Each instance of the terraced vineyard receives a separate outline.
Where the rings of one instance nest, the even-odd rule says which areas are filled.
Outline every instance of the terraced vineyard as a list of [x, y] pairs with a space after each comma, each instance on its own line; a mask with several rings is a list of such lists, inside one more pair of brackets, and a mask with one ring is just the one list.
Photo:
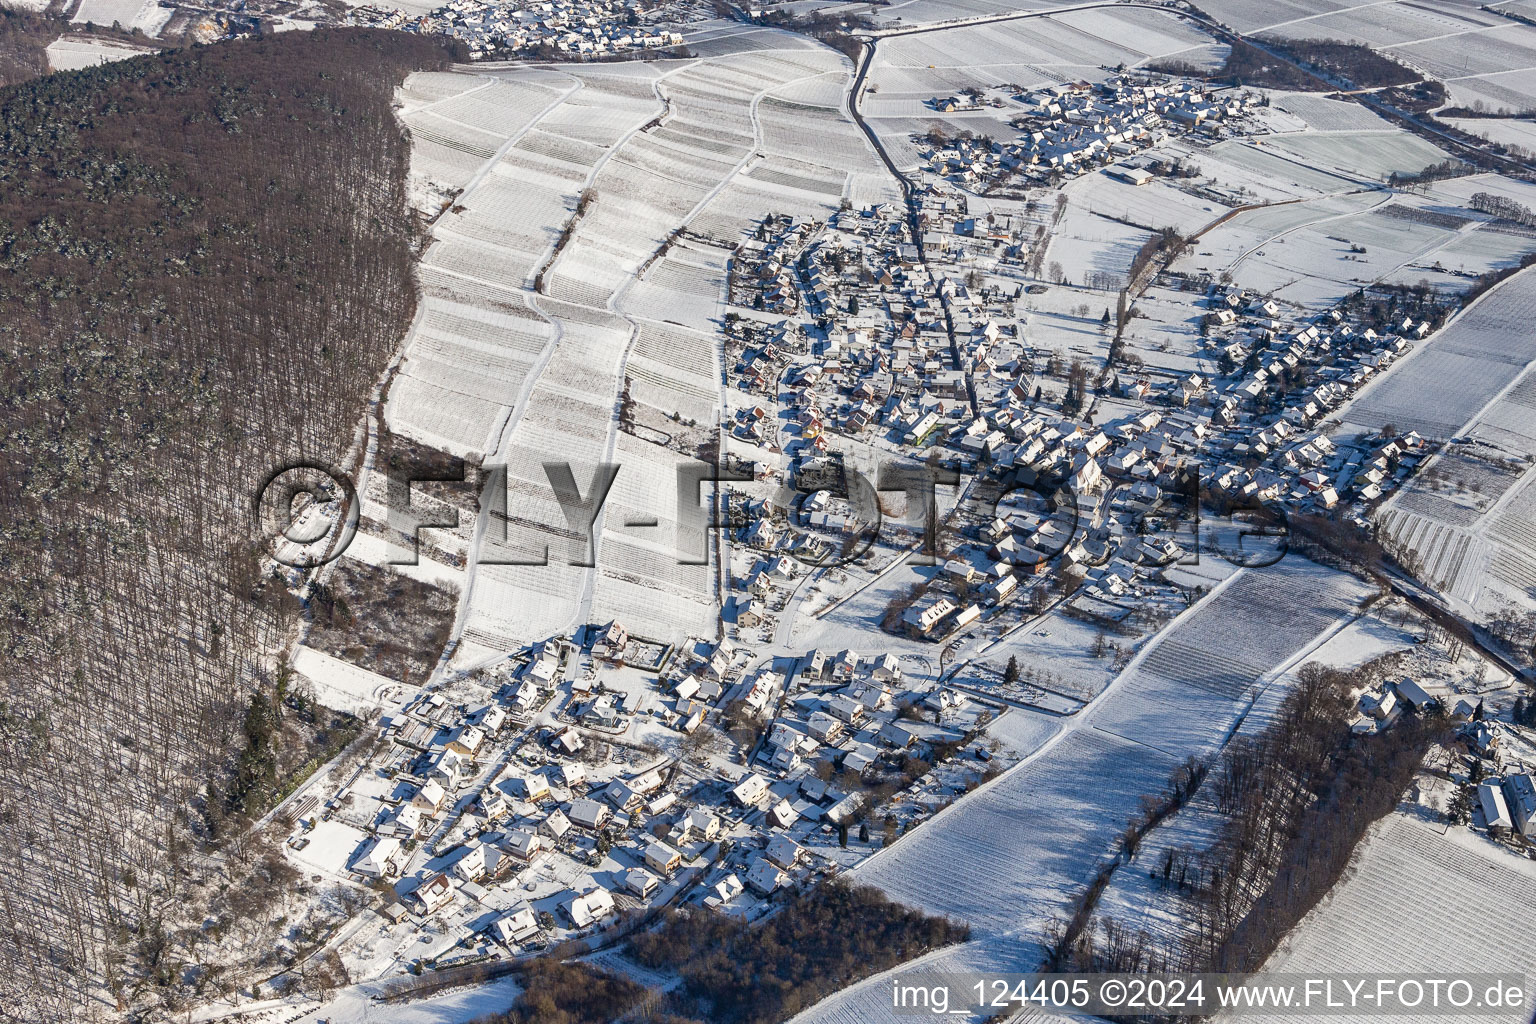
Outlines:
[[[1517, 274], [1483, 297], [1451, 326], [1425, 343], [1423, 349], [1392, 369], [1362, 393], [1345, 415], [1346, 425], [1374, 430], [1391, 423], [1401, 430], [1416, 430], [1425, 437], [1443, 439], [1456, 434], [1536, 360], [1536, 336], [1528, 329], [1536, 314], [1536, 273], [1528, 269]], [[1426, 393], [1437, 396], [1433, 402], [1424, 401]]]
[[[506, 509], [491, 508], [482, 549], [471, 553], [459, 659], [470, 660], [566, 629], [592, 616], [620, 618], [644, 635], [713, 634], [718, 607], [708, 567], [675, 564], [676, 464], [693, 453], [664, 441], [685, 431], [714, 430], [722, 411], [714, 335], [729, 249], [767, 212], [824, 217], [845, 198], [864, 204], [900, 195], [843, 107], [849, 69], [845, 58], [802, 37], [756, 29], [719, 58], [548, 70], [510, 67], [481, 74], [419, 76], [406, 84], [406, 120], [423, 142], [414, 167], [425, 193], [453, 197], [420, 270], [425, 300], [388, 408], [390, 428], [445, 450], [507, 468]], [[546, 462], [567, 462], [585, 495], [600, 463], [619, 463], [613, 498], [596, 525], [599, 555], [595, 569], [569, 563], [587, 560], [546, 480]], [[618, 430], [619, 395], [627, 387], [651, 432], [638, 436]], [[499, 564], [540, 559], [548, 546], [549, 565]]]

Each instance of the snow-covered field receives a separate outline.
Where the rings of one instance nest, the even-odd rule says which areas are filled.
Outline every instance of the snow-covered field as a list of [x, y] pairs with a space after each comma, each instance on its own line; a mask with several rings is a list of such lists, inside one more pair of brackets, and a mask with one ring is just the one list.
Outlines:
[[83, 0], [71, 20], [78, 24], [91, 23], [106, 27], [117, 26], [124, 30], [142, 29], [146, 35], [153, 37], [165, 26], [174, 12], [173, 8], [162, 7], [157, 0]]
[[296, 648], [292, 663], [295, 671], [311, 682], [317, 699], [326, 706], [358, 715], [393, 704], [403, 688], [397, 681], [344, 661], [314, 648], [301, 645]]
[[[1527, 952], [1536, 941], [1536, 920], [1529, 911], [1536, 903], [1536, 864], [1494, 846], [1482, 835], [1460, 827], [1442, 835], [1444, 825], [1431, 823], [1415, 811], [1396, 811], [1377, 825], [1355, 854], [1343, 880], [1294, 930], [1264, 968], [1266, 973], [1350, 972], [1383, 973], [1424, 972], [1443, 977], [1464, 973], [1524, 973], [1528, 966]], [[1241, 1020], [1277, 1022], [1295, 1018], [1244, 1014]], [[1338, 1021], [1380, 1020], [1379, 1014], [1333, 1016]], [[1526, 975], [1527, 1006], [1536, 990]]]
[[103, 39], [70, 37], [65, 36], [55, 40], [45, 48], [50, 69], [54, 71], [78, 70], [154, 52], [153, 48], [143, 47]]

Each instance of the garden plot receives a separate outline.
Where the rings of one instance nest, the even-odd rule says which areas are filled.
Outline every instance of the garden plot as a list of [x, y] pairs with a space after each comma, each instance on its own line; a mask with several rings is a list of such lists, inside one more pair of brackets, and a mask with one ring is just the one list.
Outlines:
[[823, 73], [814, 77], [804, 79], [773, 90], [771, 96], [784, 101], [800, 105], [840, 109], [848, 86], [847, 74], [842, 69]]
[[738, 152], [716, 154], [687, 149], [653, 139], [647, 134], [639, 134], [625, 146], [621, 159], [625, 163], [664, 178], [684, 183], [698, 189], [706, 189], [731, 174], [748, 151], [745, 147]]
[[1270, 94], [1272, 106], [1293, 114], [1302, 119], [1308, 127], [1319, 132], [1393, 130], [1390, 124], [1360, 103], [1333, 99], [1314, 93], [1275, 92]]
[[548, 132], [536, 127], [523, 135], [498, 166], [498, 171], [525, 177], [530, 174], [538, 174], [565, 181], [582, 182], [601, 157], [605, 148], [596, 144]]
[[773, 185], [777, 185], [809, 192], [824, 197], [840, 198], [845, 190], [846, 176], [832, 176], [821, 169], [797, 162], [783, 159], [775, 159], [758, 164], [747, 172], [747, 177]]
[[945, 810], [916, 831], [851, 869], [856, 880], [877, 886], [900, 903], [969, 923], [979, 937], [1005, 934], [1036, 951], [1041, 928], [1089, 878], [1097, 864], [1112, 853], [1120, 825], [1136, 811], [1141, 795], [1158, 791], [1180, 758], [1086, 727], [1062, 733], [1036, 755]]
[[116, 26], [127, 32], [138, 28], [151, 37], [157, 34], [169, 20], [172, 11], [163, 9], [156, 0], [82, 0], [71, 21], [76, 24], [92, 23], [110, 28]]
[[1473, 605], [1477, 602], [1488, 560], [1487, 548], [1478, 542], [1471, 532], [1453, 523], [1415, 511], [1405, 504], [1383, 512], [1379, 519], [1382, 534], [1392, 539], [1395, 547], [1416, 553], [1419, 563], [1417, 574], [1422, 580], [1440, 591]]
[[1480, 607], [1492, 610], [1501, 599], [1528, 608], [1536, 607], [1536, 485], [1529, 474], [1507, 504], [1492, 517], [1485, 530], [1485, 538], [1494, 547], [1488, 559], [1492, 581], [1484, 581], [1490, 592]]
[[486, 87], [485, 81], [477, 76], [458, 72], [433, 72], [423, 71], [410, 74], [397, 92], [397, 98], [402, 104], [403, 114], [408, 114], [423, 106], [457, 96], [472, 89]]
[[1142, 54], [1141, 62], [1172, 56], [1203, 69], [1215, 70], [1225, 61], [1229, 47], [1214, 41], [1207, 33], [1183, 19], [1164, 12], [1138, 8], [1106, 8], [1072, 11], [1051, 16], [1050, 20], [1072, 28], [1088, 36]]
[[507, 137], [475, 127], [446, 119], [432, 110], [422, 110], [406, 115], [405, 120], [412, 133], [413, 139], [418, 139], [441, 149], [460, 153], [483, 161], [491, 159]]
[[[788, 188], [739, 174], [704, 207], [690, 225], [692, 232], [727, 245], [735, 245], [756, 226], [765, 212], [785, 214], [798, 219], [824, 219], [836, 206], [836, 199], [823, 194]], [[881, 201], [890, 197], [887, 191], [866, 194], [854, 201], [866, 203]]]
[[1536, 337], [1527, 329], [1536, 315], [1536, 275], [1523, 270], [1482, 297], [1451, 324], [1363, 390], [1343, 415], [1349, 428], [1375, 430], [1388, 423], [1435, 439], [1454, 435], [1518, 377], [1536, 357]]
[[1508, 391], [1482, 413], [1477, 423], [1467, 431], [1469, 436], [1485, 441], [1507, 452], [1536, 458], [1536, 370], [1527, 370]]
[[765, 99], [759, 106], [764, 153], [770, 156], [781, 156], [809, 163], [820, 163], [835, 173], [841, 169], [868, 163], [874, 159], [866, 138], [848, 118], [831, 109], [800, 107], [779, 100]]
[[1059, 717], [1020, 709], [1006, 708], [983, 728], [988, 739], [996, 740], [1015, 757], [1023, 757], [1034, 753], [1061, 729], [1062, 721]]
[[1443, 120], [1460, 130], [1506, 146], [1511, 146], [1529, 150], [1536, 150], [1536, 122], [1522, 118], [1490, 118], [1444, 118]]
[[483, 164], [486, 157], [446, 143], [424, 131], [414, 131], [410, 162], [410, 174], [413, 181], [433, 188], [440, 193], [437, 200], [417, 200], [414, 205], [426, 213], [436, 212], [448, 196], [462, 188]]
[[399, 682], [310, 647], [301, 645], [296, 648], [292, 663], [293, 669], [312, 684], [316, 699], [327, 707], [356, 715], [363, 715], [384, 705], [387, 694], [400, 688]]
[[1354, 190], [1360, 186], [1357, 179], [1310, 166], [1301, 160], [1270, 146], [1267, 138], [1223, 141], [1201, 152], [1197, 160], [1204, 172], [1225, 186], [1245, 188], [1257, 197], [1271, 201], [1295, 198], [1310, 198], [1318, 195]]
[[600, 146], [613, 146], [626, 133], [647, 119], [644, 115], [655, 116], [661, 112], [661, 101], [653, 95], [650, 99], [628, 96], [595, 86], [589, 86], [573, 95], [539, 122], [544, 130]]
[[1428, 196], [1459, 206], [1466, 206], [1472, 195], [1480, 192], [1492, 194], [1511, 199], [1523, 205], [1536, 204], [1536, 183], [1525, 182], [1497, 174], [1483, 173], [1447, 179], [1433, 184], [1428, 188]]
[[[1409, 207], [1391, 208], [1378, 200], [1374, 208], [1355, 214], [1346, 212], [1314, 217], [1312, 222], [1274, 233], [1258, 245], [1253, 245], [1227, 263], [1218, 258], [1195, 260], [1197, 266], [1234, 270], [1241, 265], [1240, 280], [1246, 285], [1281, 300], [1312, 307], [1334, 303], [1347, 294], [1379, 280], [1403, 276], [1413, 283], [1434, 273], [1431, 267], [1441, 249], [1477, 227], [1477, 221], [1463, 221], [1457, 228], [1455, 218], [1435, 217], [1425, 221]], [[1221, 235], [1200, 239], [1199, 254], [1216, 257]], [[1234, 231], [1244, 231], [1248, 224], [1238, 224]]]
[[886, 21], [898, 16], [903, 25], [942, 23], [1017, 12], [1048, 9], [1054, 5], [1048, 0], [899, 0], [897, 2], [880, 10], [879, 16]]
[[1102, 173], [1090, 173], [1070, 180], [1062, 190], [1070, 197], [1069, 218], [1079, 207], [1085, 207], [1096, 215], [1112, 217], [1151, 229], [1172, 226], [1185, 235], [1192, 235], [1226, 213], [1230, 207], [1184, 192], [1171, 179], [1159, 178], [1143, 186], [1134, 186]]
[[987, 69], [1020, 65], [1062, 73], [1063, 78], [1077, 77], [1080, 71], [1099, 78], [1105, 65], [1134, 64], [1148, 55], [1143, 51], [1102, 38], [1051, 17], [1046, 17], [958, 28], [940, 33], [896, 37], [882, 41], [880, 48], [892, 66]]
[[[1050, 241], [1047, 256], [1051, 264], [1060, 264], [1069, 282], [1087, 284], [1095, 273], [1117, 275], [1120, 281], [1124, 281], [1131, 263], [1142, 244], [1151, 236], [1151, 232], [1102, 214], [1087, 203], [1072, 203], [1068, 207]], [[1048, 326], [1050, 322], [1037, 320], [1031, 326], [1036, 329]], [[1098, 324], [1096, 318], [1089, 327], [1097, 330]]]
[[723, 131], [718, 125], [712, 126], [684, 117], [669, 118], [663, 126], [651, 130], [647, 133], [655, 140], [683, 145], [695, 151], [725, 155], [733, 155], [737, 158], [752, 148], [754, 141], [750, 128], [740, 132]]
[[425, 113], [437, 118], [506, 139], [523, 131], [539, 116], [540, 111], [559, 94], [550, 89], [521, 79], [499, 78], [490, 80], [488, 84], [436, 102]]
[[1488, 445], [1448, 447], [1377, 513], [1380, 529], [1397, 547], [1415, 552], [1421, 564], [1419, 575], [1428, 583], [1478, 612], [1491, 612], [1503, 604], [1536, 605], [1536, 472], [1528, 467], [1536, 453], [1536, 371], [1527, 371], [1502, 395], [1489, 405], [1464, 433]]
[[[1342, 880], [1293, 930], [1280, 950], [1263, 965], [1266, 973], [1364, 972], [1415, 973], [1442, 978], [1467, 973], [1504, 973], [1523, 963], [1516, 951], [1529, 949], [1536, 940], [1536, 923], [1528, 909], [1536, 904], [1536, 863], [1515, 856], [1467, 829], [1454, 829], [1444, 835], [1416, 809], [1396, 811], [1377, 824], [1355, 853]], [[1293, 1018], [1246, 1013], [1231, 1020], [1279, 1023]], [[1368, 1014], [1332, 1018], [1362, 1024], [1382, 1018]], [[1471, 913], [1448, 913], [1453, 908], [1472, 908]], [[1534, 990], [1526, 978], [1527, 1003]]]
[[384, 538], [360, 531], [354, 537], [347, 549], [347, 555], [374, 566], [387, 567], [400, 575], [438, 588], [456, 590], [463, 586], [463, 571], [417, 553], [415, 564], [396, 564], [389, 559], [403, 557], [405, 549], [401, 548], [393, 549]]
[[1224, 0], [1220, 14], [1221, 21], [1242, 33], [1251, 34], [1267, 30], [1276, 32], [1292, 23], [1359, 7], [1355, 0]]
[[[1132, 649], [1141, 639], [1133, 633], [1118, 635], [1057, 610], [985, 648], [984, 664], [959, 670], [954, 679], [965, 687], [1040, 706], [1028, 693], [1036, 687], [1073, 698], [1061, 704], [1075, 706], [1098, 695], [1115, 675], [1115, 659], [1107, 653], [1096, 657], [1092, 652], [1095, 642], [1101, 636], [1123, 648]], [[1002, 672], [1010, 659], [1016, 658], [1021, 671], [1020, 683], [1004, 686]]]
[[1351, 576], [1291, 555], [1274, 566], [1240, 572], [1223, 584], [1213, 599], [1200, 606], [1151, 646], [1140, 664], [1119, 681], [1115, 701], [1102, 709], [1095, 723], [1099, 729], [1185, 755], [1207, 753], [1225, 737], [1211, 731], [1211, 722], [1233, 721], [1279, 670], [1317, 639], [1341, 624], [1369, 591]]
[[738, 24], [721, 25], [721, 31], [712, 31], [710, 35], [689, 36], [687, 41], [690, 49], [701, 58], [715, 58], [725, 56], [736, 56], [764, 51], [805, 50], [823, 49], [820, 44], [806, 36], [788, 31], [765, 28], [744, 29]]
[[1526, 256], [1536, 251], [1536, 231], [1497, 223], [1489, 222], [1461, 234], [1446, 244], [1404, 266], [1398, 273], [1383, 279], [1389, 283], [1414, 284], [1426, 278], [1432, 286], [1451, 291], [1463, 291], [1469, 279], [1492, 271], [1512, 269]]

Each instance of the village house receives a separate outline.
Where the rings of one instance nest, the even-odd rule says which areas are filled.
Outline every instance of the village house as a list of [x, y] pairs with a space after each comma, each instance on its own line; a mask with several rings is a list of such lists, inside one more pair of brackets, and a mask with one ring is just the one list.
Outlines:
[[392, 836], [385, 836], [374, 840], [365, 854], [354, 863], [353, 870], [360, 874], [379, 879], [386, 879], [398, 874], [403, 860], [403, 850], [399, 839]]

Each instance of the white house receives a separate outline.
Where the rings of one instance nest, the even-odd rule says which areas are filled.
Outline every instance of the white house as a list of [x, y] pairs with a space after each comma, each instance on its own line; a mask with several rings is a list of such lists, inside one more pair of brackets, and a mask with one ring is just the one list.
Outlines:
[[659, 885], [659, 881], [655, 875], [642, 868], [634, 868], [627, 872], [624, 877], [625, 888], [635, 895], [641, 898], [648, 898]]
[[789, 828], [800, 816], [787, 799], [781, 799], [768, 811], [768, 820], [774, 825], [780, 828]]
[[720, 833], [720, 820], [713, 814], [700, 808], [691, 809], [684, 817], [683, 822], [686, 833], [691, 836], [696, 836], [708, 840], [712, 840]]
[[437, 781], [428, 781], [412, 798], [411, 803], [428, 815], [434, 815], [438, 813], [448, 800], [448, 794]]
[[747, 874], [746, 884], [760, 895], [769, 895], [781, 886], [786, 880], [784, 874], [772, 863], [766, 859], [761, 858], [753, 862]]
[[386, 836], [375, 840], [371, 847], [354, 865], [353, 870], [361, 874], [381, 879], [390, 877], [398, 873], [402, 850], [400, 840], [392, 836]]
[[744, 886], [738, 876], [733, 873], [726, 876], [711, 887], [712, 898], [721, 903], [727, 903], [744, 892]]
[[567, 907], [567, 913], [576, 928], [585, 928], [600, 921], [614, 913], [616, 909], [614, 898], [610, 892], [601, 888], [595, 888], [589, 892], [574, 897]]
[[767, 780], [753, 773], [747, 773], [731, 791], [731, 796], [740, 806], [745, 807], [755, 806], [768, 791], [768, 784]]
[[439, 873], [434, 875], [415, 890], [412, 895], [422, 908], [423, 914], [431, 914], [452, 902], [454, 898], [453, 888], [446, 875]]
[[505, 945], [525, 941], [538, 933], [538, 923], [535, 913], [527, 902], [519, 902], [491, 923], [489, 930], [492, 937]]
[[546, 853], [549, 847], [549, 841], [545, 836], [521, 830], [514, 830], [507, 835], [504, 844], [510, 855], [516, 860], [526, 864], [532, 864]]
[[563, 838], [572, 829], [572, 823], [562, 810], [557, 808], [549, 814], [539, 826], [539, 830], [553, 840], [557, 841]]

